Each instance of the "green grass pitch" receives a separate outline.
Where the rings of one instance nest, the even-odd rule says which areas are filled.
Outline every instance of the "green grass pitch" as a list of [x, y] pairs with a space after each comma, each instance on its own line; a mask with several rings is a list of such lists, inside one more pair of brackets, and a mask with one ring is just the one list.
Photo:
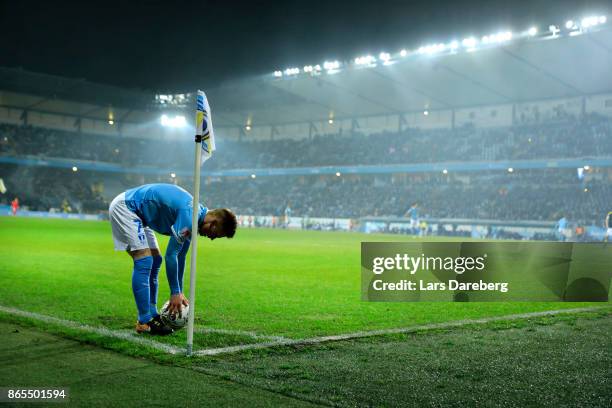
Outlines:
[[[355, 332], [558, 309], [598, 306], [585, 312], [381, 336], [328, 343], [248, 350], [233, 354], [194, 358], [172, 355], [128, 341], [80, 331], [73, 328], [0, 313], [0, 386], [70, 386], [72, 406], [134, 406], [134, 396], [144, 388], [157, 393], [160, 406], [177, 401], [155, 390], [160, 381], [182, 387], [182, 406], [237, 406], [473, 406], [478, 405], [501, 406], [610, 406], [612, 395], [609, 379], [612, 374], [612, 313], [609, 304], [569, 303], [371, 303], [360, 301], [360, 241], [414, 241], [414, 237], [331, 232], [241, 229], [233, 240], [199, 240], [196, 329], [220, 329], [195, 333], [195, 350], [267, 341], [240, 332], [297, 339]], [[0, 305], [118, 332], [133, 333], [135, 309], [131, 291], [131, 260], [127, 254], [114, 251], [108, 222], [91, 222], [0, 217]], [[185, 330], [168, 337], [153, 339], [175, 347], [185, 345]], [[160, 304], [169, 296], [163, 268], [160, 277]], [[159, 237], [163, 252], [168, 237]]]
[[[253, 229], [240, 229], [234, 239], [199, 240], [196, 310], [196, 326], [210, 328], [246, 331], [295, 339], [368, 330], [393, 328], [448, 321], [581, 306], [586, 304], [568, 303], [370, 303], [360, 301], [360, 241], [415, 240], [406, 236], [368, 235], [353, 233]], [[0, 232], [0, 305], [57, 317], [90, 325], [118, 329], [132, 329], [135, 321], [135, 308], [131, 290], [131, 260], [127, 254], [114, 251], [109, 223], [2, 217]], [[229, 334], [210, 333], [197, 335], [195, 341], [197, 347], [215, 347], [233, 345], [255, 341], [251, 338]], [[160, 274], [160, 305], [169, 297], [163, 265]], [[184, 340], [184, 331], [164, 341], [181, 345]], [[168, 238], [159, 235], [160, 244], [164, 252]], [[188, 275], [184, 282], [188, 288]]]

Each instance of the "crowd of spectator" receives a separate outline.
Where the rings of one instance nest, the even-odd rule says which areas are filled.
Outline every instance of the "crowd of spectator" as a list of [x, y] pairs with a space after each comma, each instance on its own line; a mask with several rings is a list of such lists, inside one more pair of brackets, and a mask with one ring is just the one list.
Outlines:
[[[350, 218], [369, 216], [401, 216], [412, 202], [419, 202], [423, 216], [438, 218], [459, 218], [517, 220], [555, 220], [562, 216], [587, 224], [597, 222], [610, 208], [612, 197], [612, 175], [601, 169], [587, 171], [584, 177], [578, 177], [575, 170], [522, 170], [511, 173], [501, 172], [401, 175], [283, 176], [251, 178], [223, 178], [211, 181], [203, 188], [206, 204], [213, 206], [228, 206], [243, 214], [281, 215], [289, 205], [294, 216]], [[470, 127], [442, 130], [409, 129], [398, 133], [384, 133], [366, 136], [359, 133], [315, 136], [301, 140], [237, 141], [217, 140], [220, 153], [207, 162], [207, 169], [222, 169], [340, 165], [363, 165], [405, 163], [579, 157], [612, 157], [612, 119], [593, 115], [579, 119], [568, 117], [548, 123], [527, 123], [507, 128], [477, 129]], [[26, 126], [0, 124], [0, 155], [15, 157], [35, 156], [65, 158], [117, 163], [129, 168], [138, 165], [153, 165], [163, 168], [189, 167], [192, 161], [192, 143], [172, 141], [151, 143], [145, 139], [100, 136]], [[102, 195], [101, 184], [126, 175], [85, 172], [71, 170], [10, 165], [1, 165], [0, 177], [8, 178], [12, 191], [30, 209], [46, 210], [55, 209], [85, 212], [105, 211], [110, 197]], [[145, 181], [173, 181], [143, 176], [137, 184]], [[190, 185], [191, 181], [179, 180], [181, 184]]]
[[[354, 132], [339, 134], [316, 135], [311, 138], [249, 141], [247, 137], [241, 141], [224, 140], [219, 130], [217, 140], [218, 150], [224, 153], [216, 155], [206, 164], [209, 170], [219, 169], [348, 165], [402, 164], [461, 161], [475, 161], [612, 156], [612, 119], [596, 115], [589, 115], [580, 119], [569, 117], [546, 123], [528, 123], [505, 128], [481, 129], [468, 126], [455, 129], [422, 130], [416, 129], [367, 135]], [[147, 165], [176, 169], [189, 167], [192, 160], [192, 139], [161, 141], [113, 136], [100, 136], [32, 127], [0, 124], [0, 154], [15, 156], [29, 155], [89, 160], [116, 163], [129, 167]]]
[[275, 177], [235, 180], [225, 178], [203, 187], [206, 202], [213, 206], [231, 206], [240, 214], [264, 214], [281, 216], [286, 207], [290, 207], [294, 216], [345, 218], [357, 218], [367, 216], [402, 217], [413, 202], [418, 202], [421, 216], [435, 218], [468, 218], [475, 219], [555, 221], [562, 216], [583, 224], [600, 223], [611, 205], [612, 193], [611, 173], [599, 174], [587, 181], [578, 179], [575, 170], [533, 170], [511, 173], [478, 173], [456, 175], [384, 176], [341, 176]]

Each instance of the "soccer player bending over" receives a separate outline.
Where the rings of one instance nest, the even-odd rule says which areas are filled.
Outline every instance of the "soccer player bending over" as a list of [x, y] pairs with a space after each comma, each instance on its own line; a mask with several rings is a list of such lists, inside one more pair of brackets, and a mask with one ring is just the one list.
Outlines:
[[[128, 190], [118, 195], [110, 204], [109, 211], [115, 250], [127, 250], [133, 260], [132, 288], [138, 312], [137, 333], [147, 332], [153, 335], [167, 335], [174, 331], [162, 322], [157, 310], [158, 276], [162, 260], [154, 231], [170, 237], [165, 255], [167, 277], [171, 294], [169, 309], [171, 313], [179, 312], [188, 301], [183, 294], [183, 279], [186, 255], [189, 248], [192, 230], [193, 198], [189, 193], [180, 187], [170, 184], [148, 184]], [[209, 210], [199, 205], [197, 233], [212, 240], [224, 237], [230, 238], [234, 236], [237, 224], [235, 215], [228, 209], [215, 209]]]

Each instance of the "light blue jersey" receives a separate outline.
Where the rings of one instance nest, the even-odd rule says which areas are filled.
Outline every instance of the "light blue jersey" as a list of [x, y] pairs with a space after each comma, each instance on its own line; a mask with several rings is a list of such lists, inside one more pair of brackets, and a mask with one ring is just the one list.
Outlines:
[[418, 210], [416, 207], [412, 207], [407, 211], [407, 215], [409, 215], [412, 220], [417, 220], [418, 218]]
[[[183, 280], [186, 254], [189, 248], [192, 229], [192, 218], [193, 198], [188, 192], [180, 187], [170, 184], [148, 184], [125, 191], [125, 205], [140, 218], [145, 226], [149, 227], [159, 233], [170, 236], [165, 255], [166, 271], [171, 294], [183, 293]], [[200, 204], [198, 222], [202, 222], [208, 210]]]
[[[187, 191], [180, 187], [172, 184], [148, 184], [125, 191], [125, 201], [128, 208], [139, 216], [145, 225], [164, 235], [171, 235], [181, 244], [190, 238], [192, 227], [192, 214], [193, 198]], [[198, 219], [200, 223], [208, 210], [207, 209], [200, 205]]]

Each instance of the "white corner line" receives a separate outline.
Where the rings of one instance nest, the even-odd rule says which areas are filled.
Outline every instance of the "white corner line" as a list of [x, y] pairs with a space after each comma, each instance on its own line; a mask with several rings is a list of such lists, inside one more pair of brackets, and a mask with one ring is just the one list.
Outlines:
[[560, 314], [591, 311], [602, 309], [607, 307], [588, 307], [568, 309], [564, 309], [489, 317], [476, 319], [469, 319], [400, 328], [396, 328], [355, 332], [351, 333], [292, 340], [288, 339], [261, 343], [199, 350], [192, 354], [199, 356], [211, 356], [232, 353], [249, 350], [253, 350], [286, 346], [310, 345], [338, 341], [394, 334], [410, 333], [420, 331], [425, 331], [459, 327], [474, 324], [483, 324], [498, 321], [504, 321], [557, 315]]
[[[279, 336], [260, 335], [256, 333], [243, 331], [207, 328], [198, 328], [199, 333], [215, 333], [244, 335], [259, 339], [271, 338], [271, 341], [249, 344], [197, 350], [192, 355], [199, 356], [210, 356], [233, 353], [249, 350], [253, 350], [287, 346], [312, 345], [330, 342], [394, 334], [398, 334], [459, 327], [474, 324], [481, 324], [498, 321], [504, 321], [549, 316], [568, 313], [594, 311], [607, 308], [606, 306], [596, 306], [579, 308], [552, 310], [490, 317], [475, 319], [468, 319], [400, 328], [383, 329], [301, 339], [291, 339]], [[145, 338], [126, 330], [113, 330], [101, 327], [96, 327], [72, 321], [13, 308], [0, 305], [0, 312], [16, 315], [37, 320], [107, 337], [115, 338], [146, 346], [173, 355], [185, 353], [185, 348], [166, 344]]]
[[197, 333], [201, 333], [203, 334], [210, 333], [214, 333], [230, 335], [235, 335], [254, 338], [254, 339], [258, 339], [276, 341], [292, 340], [285, 337], [280, 336], [259, 334], [255, 332], [249, 331], [236, 330], [226, 329], [210, 328], [206, 327], [197, 327], [193, 330]]
[[0, 311], [10, 314], [20, 316], [75, 329], [84, 332], [97, 334], [106, 337], [116, 338], [150, 347], [157, 350], [172, 354], [177, 354], [184, 353], [184, 349], [175, 346], [169, 345], [155, 341], [136, 335], [131, 332], [124, 330], [118, 331], [100, 327], [95, 327], [68, 320], [7, 307], [0, 305]]

